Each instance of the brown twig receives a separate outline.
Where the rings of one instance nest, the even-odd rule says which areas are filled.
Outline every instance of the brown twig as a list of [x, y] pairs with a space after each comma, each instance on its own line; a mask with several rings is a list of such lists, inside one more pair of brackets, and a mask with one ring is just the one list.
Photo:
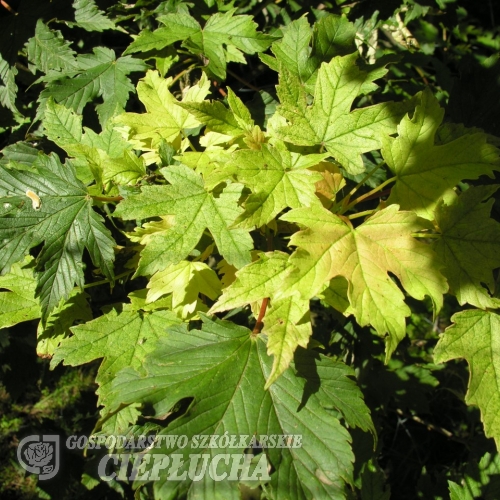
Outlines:
[[0, 4], [7, 10], [11, 13], [15, 15], [17, 15], [17, 12], [4, 0], [0, 0]]
[[363, 201], [366, 201], [378, 198], [381, 198], [390, 194], [392, 188], [388, 188], [378, 193], [375, 193], [370, 196], [366, 197]]
[[253, 335], [256, 335], [260, 333], [264, 325], [263, 323], [263, 319], [265, 315], [269, 300], [267, 297], [263, 299], [257, 320], [257, 321], [254, 328], [252, 332]]
[[244, 85], [249, 88], [257, 92], [260, 92], [260, 89], [247, 81], [232, 71], [228, 69], [226, 69], [227, 73], [229, 74], [239, 81]]

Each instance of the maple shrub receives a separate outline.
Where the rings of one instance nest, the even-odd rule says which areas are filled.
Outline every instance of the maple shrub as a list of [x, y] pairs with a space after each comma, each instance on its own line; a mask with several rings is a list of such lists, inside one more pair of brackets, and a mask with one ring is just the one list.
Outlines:
[[[241, 447], [193, 448], [190, 439], [198, 435], [301, 435], [301, 447], [257, 449], [267, 455], [271, 479], [258, 485], [266, 498], [354, 498], [356, 488], [388, 499], [383, 473], [376, 462], [380, 426], [371, 419], [375, 410], [362, 391], [361, 366], [372, 363], [370, 355], [387, 364], [410, 345], [405, 340], [420, 304], [437, 319], [446, 298], [456, 311], [427, 361], [429, 366], [462, 358], [468, 362], [470, 377], [465, 403], [479, 407], [485, 435], [500, 445], [499, 317], [494, 272], [500, 265], [500, 224], [490, 217], [497, 186], [490, 181], [500, 169], [498, 140], [480, 129], [444, 121], [444, 108], [430, 88], [384, 101], [380, 90], [394, 57], [368, 62], [355, 45], [357, 27], [344, 16], [323, 13], [313, 25], [303, 16], [274, 31], [262, 32], [250, 15], [227, 8], [203, 17], [182, 2], [167, 2], [157, 13], [158, 28], [146, 24], [120, 56], [103, 45], [78, 55], [55, 27], [39, 18], [24, 49], [43, 86], [33, 118], [34, 138], [5, 146], [0, 161], [0, 292], [2, 328], [38, 318], [37, 353], [53, 367], [102, 360], [96, 379], [100, 415], [94, 433], [187, 435], [191, 443], [184, 448], [163, 446], [146, 452], [184, 455], [178, 476], [189, 468], [189, 453], [244, 453]], [[262, 117], [238, 89], [225, 86], [229, 63], [243, 63], [255, 56], [277, 78], [276, 94], [260, 92], [266, 103]], [[207, 473], [201, 481], [171, 481], [160, 471], [160, 479], [148, 485], [136, 480], [133, 488], [150, 488], [156, 497], [239, 498], [239, 481], [215, 482]], [[74, 25], [92, 32], [119, 29], [92, 1], [76, 0]], [[16, 68], [4, 53], [2, 103], [15, 114]], [[354, 362], [354, 351], [341, 348], [354, 335], [363, 345], [385, 346]], [[336, 323], [331, 336], [316, 332], [323, 316]], [[452, 498], [463, 498], [460, 484], [449, 482]], [[188, 60], [181, 75], [170, 70], [180, 58]], [[84, 125], [86, 112], [96, 110], [93, 129]], [[218, 473], [230, 472], [231, 463], [219, 462]], [[136, 93], [139, 102], [132, 108], [126, 106], [130, 95]]]

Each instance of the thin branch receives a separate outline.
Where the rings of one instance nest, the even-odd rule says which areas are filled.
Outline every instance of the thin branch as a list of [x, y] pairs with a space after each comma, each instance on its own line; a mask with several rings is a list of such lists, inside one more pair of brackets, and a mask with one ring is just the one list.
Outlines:
[[342, 214], [346, 212], [352, 208], [357, 204], [363, 201], [382, 190], [387, 185], [392, 182], [396, 181], [397, 177], [393, 177], [389, 179], [388, 179], [384, 182], [372, 190], [365, 194], [357, 198], [348, 205], [342, 210]]
[[377, 170], [384, 165], [385, 165], [385, 162], [382, 162], [375, 167], [347, 194], [341, 201], [341, 206], [344, 207], [349, 203], [350, 199], [350, 198], [366, 181], [370, 179]]
[[15, 15], [17, 15], [17, 12], [4, 0], [0, 0], [0, 4], [7, 10], [11, 13]]
[[241, 77], [232, 71], [227, 68], [226, 70], [228, 74], [229, 74], [239, 81], [244, 85], [249, 88], [257, 92], [260, 92], [260, 89], [257, 87], [253, 85], [246, 80]]
[[264, 325], [263, 323], [263, 319], [265, 315], [269, 300], [269, 298], [267, 297], [263, 299], [258, 318], [254, 328], [252, 332], [252, 335], [256, 335], [260, 333]]
[[109, 202], [117, 202], [123, 200], [123, 197], [121, 196], [109, 197], [105, 197], [101, 196], [91, 195], [91, 198], [96, 201]]

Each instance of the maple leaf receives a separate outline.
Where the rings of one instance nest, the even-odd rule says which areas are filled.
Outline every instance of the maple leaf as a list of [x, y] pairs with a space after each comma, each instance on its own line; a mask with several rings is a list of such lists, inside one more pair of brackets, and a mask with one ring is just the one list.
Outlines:
[[490, 296], [482, 284], [485, 284], [492, 293], [495, 291], [495, 282], [492, 271], [500, 266], [500, 224], [489, 217], [494, 200], [485, 201], [494, 194], [499, 186], [480, 186], [470, 188], [455, 199], [448, 205], [443, 204], [438, 207], [436, 214], [436, 221], [441, 232], [441, 237], [434, 245], [434, 249], [444, 263], [443, 274], [447, 277], [451, 290], [456, 296], [461, 305], [468, 303], [481, 308], [496, 308], [500, 306], [500, 300]]
[[169, 266], [165, 269], [156, 273], [151, 279], [147, 285], [148, 291], [146, 303], [150, 303], [155, 301], [163, 295], [172, 293], [172, 310], [176, 311], [179, 310], [181, 317], [185, 318], [196, 310], [203, 310], [202, 306], [198, 305], [198, 296], [200, 293], [208, 297], [213, 300], [217, 298], [220, 293], [221, 285], [216, 273], [212, 269], [202, 262], [197, 262], [181, 261], [180, 263]]
[[86, 104], [97, 97], [102, 97], [104, 102], [96, 106], [101, 125], [105, 124], [110, 117], [122, 111], [128, 99], [129, 93], [136, 91], [127, 75], [132, 72], [139, 71], [144, 71], [146, 67], [145, 63], [129, 56], [121, 57], [117, 59], [114, 51], [104, 47], [95, 47], [93, 50], [94, 54], [86, 54], [77, 56], [77, 63], [80, 73], [73, 77], [64, 77], [50, 82], [40, 95], [39, 100], [41, 104], [38, 113], [39, 117], [43, 112], [46, 100], [51, 96], [57, 102], [73, 109], [80, 115]]
[[271, 302], [271, 307], [267, 309], [264, 319], [264, 327], [262, 332], [268, 336], [267, 351], [269, 355], [274, 355], [274, 358], [272, 370], [266, 382], [265, 389], [268, 389], [289, 366], [297, 346], [307, 347], [312, 331], [309, 310], [309, 300], [301, 300], [293, 296]]
[[434, 220], [434, 213], [441, 197], [463, 179], [476, 179], [482, 175], [493, 176], [493, 172], [500, 169], [498, 150], [486, 142], [486, 135], [480, 132], [464, 131], [463, 135], [440, 145], [435, 145], [435, 137], [444, 115], [444, 111], [428, 88], [420, 96], [420, 102], [416, 107], [413, 117], [405, 116], [398, 127], [398, 137], [394, 138], [386, 136], [382, 137], [383, 143], [382, 154], [387, 164], [396, 176], [396, 181], [387, 202], [399, 204], [403, 210], [412, 210], [420, 216], [430, 220]]
[[[176, 98], [171, 94], [169, 87], [172, 82], [172, 78], [163, 79], [157, 71], [148, 71], [145, 77], [139, 81], [137, 88], [139, 98], [146, 108], [146, 113], [125, 113], [115, 118], [115, 122], [128, 126], [128, 140], [135, 148], [143, 151], [158, 152], [159, 148], [163, 141], [174, 142], [182, 131], [200, 126], [200, 122], [186, 110], [179, 106]], [[209, 91], [210, 82], [203, 76], [197, 84], [189, 88], [183, 96], [183, 101], [198, 102], [203, 101]], [[155, 162], [157, 156], [149, 156], [149, 162]]]
[[232, 61], [247, 63], [242, 53], [253, 54], [266, 50], [275, 37], [257, 32], [257, 25], [249, 15], [234, 15], [236, 9], [231, 9], [224, 13], [216, 13], [210, 17], [203, 28], [192, 16], [184, 12], [168, 14], [157, 19], [167, 27], [157, 29], [153, 32], [146, 30], [137, 35], [131, 45], [126, 49], [125, 54], [161, 49], [182, 40], [182, 46], [197, 55], [201, 55], [208, 59], [206, 69], [209, 73], [222, 80], [226, 79], [226, 70], [227, 62]]
[[77, 69], [77, 64], [74, 51], [70, 48], [70, 44], [63, 38], [60, 31], [51, 30], [40, 18], [37, 22], [34, 36], [27, 41], [27, 52], [29, 61], [35, 65], [33, 72], [37, 69], [47, 74], [51, 70], [70, 72]]
[[261, 253], [258, 260], [247, 265], [236, 272], [236, 280], [229, 286], [225, 288], [222, 295], [209, 311], [210, 314], [236, 308], [245, 305], [261, 300], [267, 297], [273, 297], [282, 286], [283, 279], [290, 267], [289, 260], [289, 256], [283, 252], [277, 251], [272, 252]]
[[230, 108], [225, 107], [222, 102], [216, 100], [212, 101], [190, 102], [183, 102], [178, 105], [188, 110], [192, 114], [211, 131], [229, 135], [236, 137], [243, 134], [247, 130], [253, 127], [254, 123], [248, 110], [239, 98], [234, 93], [229, 87], [227, 100]]
[[175, 215], [175, 223], [172, 228], [152, 234], [148, 243], [142, 251], [137, 274], [152, 274], [170, 264], [175, 264], [186, 258], [199, 241], [205, 229], [209, 229], [220, 253], [230, 263], [240, 268], [250, 261], [250, 250], [254, 247], [249, 233], [241, 229], [229, 229], [242, 210], [238, 207], [237, 202], [241, 194], [242, 187], [235, 184], [227, 186], [217, 198], [205, 189], [201, 176], [184, 165], [173, 165], [160, 170], [170, 186], [144, 186], [139, 195], [131, 196], [119, 203], [114, 214], [128, 220], [170, 215]]
[[99, 10], [94, 0], [74, 0], [73, 7], [75, 10], [75, 17], [76, 25], [88, 31], [96, 31], [101, 32], [108, 29], [117, 29], [113, 21], [105, 16], [103, 12]]
[[365, 170], [361, 154], [382, 147], [381, 137], [395, 132], [397, 124], [404, 113], [413, 106], [411, 102], [401, 103], [388, 102], [351, 111], [352, 103], [360, 93], [376, 88], [372, 81], [380, 76], [380, 72], [368, 73], [360, 69], [356, 64], [358, 53], [335, 57], [328, 63], [323, 63], [318, 71], [314, 94], [314, 104], [307, 106], [307, 95], [298, 78], [284, 68], [280, 74], [280, 82], [277, 88], [281, 104], [276, 112], [289, 122], [287, 126], [279, 127], [276, 133], [279, 138], [297, 145], [310, 146], [321, 145], [352, 175], [361, 173]]
[[275, 356], [272, 371], [266, 383], [266, 389], [277, 379], [289, 365], [297, 346], [306, 347], [312, 332], [309, 314], [309, 300], [301, 300], [295, 296], [290, 297], [273, 299], [274, 296], [279, 296], [283, 281], [290, 268], [289, 256], [283, 252], [276, 251], [259, 254], [259, 259], [236, 272], [236, 278], [229, 286], [224, 289], [223, 294], [208, 312], [213, 313], [236, 308], [271, 297], [271, 307], [265, 312], [263, 333], [268, 334], [268, 353]]
[[36, 280], [33, 275], [32, 262], [32, 258], [28, 256], [22, 262], [13, 264], [11, 267], [10, 272], [0, 277], [0, 289], [9, 290], [0, 292], [0, 329], [9, 327], [21, 322], [39, 318], [41, 314], [39, 302], [35, 299]]
[[439, 363], [463, 357], [468, 363], [470, 372], [470, 378], [465, 398], [466, 404], [478, 406], [481, 412], [481, 418], [486, 436], [495, 438], [496, 446], [500, 448], [500, 381], [498, 375], [500, 371], [500, 355], [498, 343], [498, 333], [500, 329], [500, 316], [493, 311], [469, 310], [455, 314], [451, 319], [454, 324], [445, 330], [434, 350], [434, 361]]
[[[42, 309], [42, 319], [45, 321], [49, 313], [59, 304], [60, 300], [68, 298], [75, 283], [82, 289], [84, 283], [82, 257], [84, 249], [88, 250], [93, 262], [109, 280], [113, 281], [114, 242], [104, 225], [101, 217], [92, 209], [92, 201], [85, 187], [77, 178], [73, 169], [69, 166], [63, 166], [55, 154], [48, 156], [40, 155], [33, 165], [32, 170], [19, 170], [0, 166], [0, 193], [4, 202], [16, 207], [15, 212], [10, 212], [0, 219], [0, 260], [3, 272], [7, 271], [12, 264], [21, 260], [30, 249], [40, 244], [44, 243], [37, 257], [38, 284], [37, 289]], [[26, 192], [32, 192], [31, 200], [27, 197]]]
[[20, 113], [15, 104], [18, 88], [14, 78], [18, 72], [17, 68], [15, 66], [11, 67], [6, 60], [3, 59], [0, 53], [0, 80], [5, 85], [0, 85], [0, 104], [15, 113]]
[[[326, 15], [317, 21], [312, 30], [305, 16], [293, 21], [283, 28], [283, 37], [278, 41], [272, 43], [271, 50], [276, 58], [266, 54], [259, 54], [260, 59], [274, 70], [278, 72], [284, 68], [298, 78], [299, 82], [304, 85], [307, 91], [313, 91], [318, 69], [322, 62], [328, 62], [335, 56], [351, 54], [356, 50], [354, 43], [356, 32], [355, 26], [347, 20], [346, 16]], [[312, 40], [312, 47], [309, 46]]]
[[[102, 316], [94, 320], [71, 328], [74, 335], [62, 341], [60, 345], [55, 351], [50, 365], [53, 370], [62, 360], [64, 365], [77, 366], [97, 359], [104, 358], [100, 366], [96, 381], [99, 385], [97, 392], [99, 396], [99, 403], [105, 405], [114, 378], [120, 369], [127, 367], [132, 367], [140, 370], [145, 356], [155, 349], [155, 340], [165, 335], [166, 327], [177, 324], [181, 321], [173, 312], [164, 310], [145, 313], [141, 311], [127, 310], [126, 305], [123, 310], [112, 309]], [[104, 408], [100, 413], [104, 418], [107, 414], [108, 409]]]
[[[260, 435], [293, 434], [301, 428], [303, 445], [299, 448], [281, 450], [261, 444], [274, 471], [266, 489], [274, 495], [284, 495], [288, 498], [345, 498], [343, 484], [352, 480], [352, 454], [349, 444], [350, 437], [331, 410], [334, 409], [342, 413], [351, 426], [350, 414], [356, 411], [360, 420], [368, 427], [372, 426], [368, 410], [362, 401], [360, 391], [349, 377], [354, 372], [342, 363], [326, 357], [302, 351], [297, 356], [292, 366], [265, 392], [264, 384], [271, 371], [271, 359], [266, 353], [266, 344], [261, 337], [253, 338], [249, 329], [224, 321], [213, 322], [204, 316], [202, 330], [187, 331], [186, 324], [169, 328], [167, 336], [160, 340], [156, 349], [143, 361], [147, 376], [128, 368], [121, 371], [115, 380], [111, 396], [112, 408], [118, 408], [120, 404], [139, 401], [153, 407], [158, 418], [168, 414], [181, 398], [194, 398], [188, 412], [171, 421], [160, 434], [187, 435], [189, 440], [196, 435], [255, 435], [260, 442]], [[156, 496], [167, 498], [186, 495], [202, 496], [215, 485], [208, 473], [197, 483], [188, 478], [178, 482], [168, 481], [165, 474], [154, 485]], [[227, 445], [212, 449], [198, 446], [195, 453], [242, 453], [246, 446], [237, 445], [232, 448]], [[217, 483], [226, 498], [233, 498], [239, 490], [237, 481], [224, 481]], [[316, 373], [326, 382], [305, 396], [304, 390], [311, 373]], [[167, 448], [163, 445], [160, 452], [168, 454], [179, 453], [187, 458], [192, 451], [191, 444], [182, 449], [175, 446]], [[218, 473], [229, 473], [231, 464], [219, 462]], [[180, 476], [186, 470], [189, 462], [185, 460], [176, 471]], [[319, 437], [316, 431], [321, 428], [329, 428], [328, 432]], [[335, 388], [339, 389], [338, 398], [331, 397]], [[290, 413], [289, 408], [298, 406], [300, 411]], [[350, 406], [345, 416], [343, 410]], [[246, 409], [242, 413], [242, 401]]]
[[233, 175], [241, 182], [251, 189], [252, 193], [245, 202], [245, 212], [239, 216], [235, 222], [239, 227], [250, 228], [263, 226], [272, 220], [286, 207], [297, 208], [321, 204], [315, 193], [316, 188], [315, 183], [323, 180], [321, 174], [307, 169], [320, 163], [328, 154], [302, 155], [295, 153], [290, 153], [283, 144], [277, 143], [278, 147], [263, 144], [261, 150], [239, 150], [234, 153], [230, 162], [225, 165], [223, 172], [227, 175]]
[[333, 277], [342, 276], [348, 280], [348, 298], [357, 321], [361, 326], [372, 325], [380, 336], [390, 333], [386, 340], [386, 360], [406, 334], [405, 317], [410, 315], [410, 308], [405, 304], [403, 293], [387, 273], [395, 274], [403, 288], [413, 297], [423, 301], [425, 294], [433, 300], [434, 310], [440, 310], [442, 303], [442, 294], [447, 291], [447, 285], [439, 270], [434, 253], [429, 246], [416, 240], [411, 234], [426, 228], [412, 212], [400, 212], [395, 204], [376, 213], [355, 229], [338, 216], [323, 208], [304, 208], [292, 210], [280, 218], [286, 221], [294, 222], [307, 228], [293, 235], [289, 244], [298, 247], [289, 260], [298, 269], [292, 270], [282, 286], [285, 295], [298, 291], [305, 300], [318, 294]]
[[[112, 180], [119, 184], [128, 184], [135, 183], [142, 177], [146, 176], [146, 170], [144, 158], [136, 156], [131, 150], [131, 145], [124, 141], [119, 132], [109, 122], [104, 130], [99, 135], [87, 128], [82, 134], [82, 117], [72, 110], [54, 102], [50, 97], [47, 102], [43, 122], [47, 137], [63, 149], [71, 156], [75, 157], [84, 165], [88, 167], [90, 174], [90, 181], [95, 180], [98, 185], [100, 181], [107, 183]], [[77, 172], [80, 179], [85, 180], [81, 175]]]

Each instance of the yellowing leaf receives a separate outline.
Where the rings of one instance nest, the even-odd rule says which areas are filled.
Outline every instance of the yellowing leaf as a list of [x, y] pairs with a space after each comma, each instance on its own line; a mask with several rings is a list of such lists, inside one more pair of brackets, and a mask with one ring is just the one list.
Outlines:
[[156, 273], [151, 279], [147, 286], [149, 290], [148, 291], [146, 303], [150, 303], [155, 301], [163, 295], [172, 293], [172, 307], [174, 311], [178, 310], [183, 318], [194, 312], [197, 304], [199, 293], [203, 294], [213, 300], [220, 294], [221, 288], [221, 284], [215, 272], [205, 264], [201, 262], [190, 262], [184, 260], [177, 264], [169, 266], [165, 269]]
[[421, 93], [421, 99], [412, 117], [405, 116], [398, 127], [398, 137], [392, 138], [384, 135], [382, 153], [387, 164], [397, 177], [388, 202], [399, 204], [403, 210], [411, 210], [423, 217], [433, 221], [436, 207], [441, 197], [463, 179], [475, 179], [484, 174], [492, 176], [494, 171], [500, 169], [500, 162], [497, 148], [486, 143], [486, 135], [482, 133], [466, 133], [460, 137], [440, 145], [435, 145], [435, 137], [444, 115], [444, 111], [429, 89]]
[[486, 436], [494, 438], [498, 449], [500, 445], [500, 338], [498, 334], [500, 330], [500, 316], [494, 312], [477, 310], [468, 310], [456, 314], [452, 317], [453, 325], [447, 329], [440, 339], [434, 351], [434, 361], [440, 363], [459, 358], [465, 358], [470, 368], [470, 378], [465, 400], [467, 404], [479, 406]]
[[276, 251], [259, 254], [259, 260], [242, 268], [236, 273], [237, 279], [228, 287], [224, 291], [217, 303], [210, 309], [210, 313], [220, 312], [249, 304], [268, 297], [273, 297], [280, 289], [285, 275], [289, 266], [288, 260], [289, 256], [283, 252]]
[[[199, 126], [200, 122], [186, 110], [179, 106], [177, 99], [171, 94], [169, 87], [173, 78], [163, 79], [157, 71], [148, 71], [145, 77], [139, 81], [137, 88], [139, 98], [146, 108], [146, 113], [124, 113], [115, 118], [115, 121], [128, 127], [128, 140], [137, 149], [144, 151], [157, 152], [163, 140], [174, 142], [183, 130]], [[198, 102], [203, 101], [209, 91], [209, 81], [203, 76], [197, 85], [192, 86], [183, 96], [183, 101]], [[152, 157], [152, 161], [156, 161], [156, 157]]]
[[309, 300], [301, 300], [293, 296], [284, 299], [280, 299], [271, 302], [271, 306], [267, 311], [264, 320], [264, 327], [262, 332], [268, 335], [267, 351], [269, 355], [274, 355], [274, 358], [272, 370], [266, 382], [265, 389], [268, 389], [274, 382], [289, 366], [297, 346], [307, 347], [312, 331], [309, 312]]
[[468, 303], [480, 308], [495, 308], [500, 306], [500, 300], [491, 297], [483, 284], [493, 293], [495, 289], [495, 283], [492, 271], [500, 266], [500, 224], [489, 217], [494, 200], [485, 201], [497, 190], [499, 186], [480, 186], [470, 188], [455, 199], [449, 206], [441, 205], [436, 212], [436, 220], [442, 233], [440, 238], [433, 247], [445, 265], [443, 272], [448, 279], [451, 291], [456, 295], [458, 300], [461, 305]]
[[432, 299], [436, 311], [442, 306], [442, 295], [447, 289], [447, 284], [441, 274], [432, 249], [427, 245], [416, 240], [411, 234], [425, 228], [412, 212], [399, 212], [397, 206], [391, 206], [378, 212], [355, 229], [339, 217], [324, 209], [296, 209], [284, 215], [283, 220], [296, 223], [307, 228], [293, 235], [289, 243], [298, 247], [291, 258], [291, 262], [297, 269], [291, 272], [282, 286], [283, 295], [297, 290], [305, 300], [315, 296], [327, 285], [328, 281], [337, 276], [343, 276], [349, 281], [348, 298], [357, 321], [361, 326], [372, 325], [380, 336], [389, 335], [386, 341], [387, 360], [405, 335], [405, 317], [410, 315], [410, 308], [404, 303], [404, 294], [389, 275], [391, 273], [397, 277], [405, 290], [412, 296], [421, 300], [427, 295]]

